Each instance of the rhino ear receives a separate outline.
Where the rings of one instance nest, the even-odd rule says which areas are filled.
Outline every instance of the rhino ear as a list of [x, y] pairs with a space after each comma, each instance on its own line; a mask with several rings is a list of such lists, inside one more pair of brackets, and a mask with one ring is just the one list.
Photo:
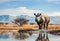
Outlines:
[[41, 16], [41, 13], [40, 14]]
[[33, 14], [36, 16], [36, 13]]

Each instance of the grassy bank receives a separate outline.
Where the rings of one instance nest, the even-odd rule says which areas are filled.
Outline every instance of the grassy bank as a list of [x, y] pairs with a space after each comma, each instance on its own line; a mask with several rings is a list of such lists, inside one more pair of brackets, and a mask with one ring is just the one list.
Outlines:
[[[0, 30], [31, 30], [38, 29], [38, 25], [32, 25], [28, 24], [21, 26], [19, 26], [15, 24], [7, 24], [5, 25], [0, 25]], [[58, 24], [49, 24], [48, 28], [51, 29], [60, 29], [60, 24], [56, 25]]]

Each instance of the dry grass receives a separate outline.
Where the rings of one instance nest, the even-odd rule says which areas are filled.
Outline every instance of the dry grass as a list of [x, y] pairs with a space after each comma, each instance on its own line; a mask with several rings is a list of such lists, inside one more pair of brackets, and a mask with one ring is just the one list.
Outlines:
[[27, 25], [19, 26], [15, 24], [9, 24], [5, 25], [0, 25], [0, 30], [25, 30], [34, 29], [34, 26], [32, 25], [27, 24], [29, 25]]
[[50, 30], [51, 29], [60, 29], [60, 24], [53, 24], [48, 26]]
[[[0, 25], [0, 30], [34, 30], [34, 28], [38, 28], [38, 25], [31, 25], [27, 24], [22, 26], [19, 26], [15, 24], [9, 24], [5, 25]], [[47, 27], [50, 29], [60, 29], [60, 24], [56, 25], [58, 24], [51, 24]]]

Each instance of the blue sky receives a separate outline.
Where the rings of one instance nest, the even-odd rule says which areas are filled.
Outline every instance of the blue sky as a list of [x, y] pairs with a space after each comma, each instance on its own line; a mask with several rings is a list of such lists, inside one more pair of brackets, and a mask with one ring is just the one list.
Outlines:
[[45, 13], [49, 15], [56, 16], [60, 16], [60, 1], [58, 0], [0, 0], [0, 15], [7, 15], [5, 14], [15, 16], [23, 14], [24, 16], [24, 14], [28, 15], [33, 16], [34, 11], [36, 13], [41, 13], [39, 12]]

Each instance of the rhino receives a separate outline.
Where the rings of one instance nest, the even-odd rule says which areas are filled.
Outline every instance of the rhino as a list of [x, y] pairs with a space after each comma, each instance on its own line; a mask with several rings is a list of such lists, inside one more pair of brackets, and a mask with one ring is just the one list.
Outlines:
[[34, 13], [35, 17], [35, 20], [39, 27], [39, 29], [45, 28], [43, 29], [48, 29], [48, 25], [50, 21], [50, 17], [46, 14], [40, 13], [35, 14], [37, 13]]

